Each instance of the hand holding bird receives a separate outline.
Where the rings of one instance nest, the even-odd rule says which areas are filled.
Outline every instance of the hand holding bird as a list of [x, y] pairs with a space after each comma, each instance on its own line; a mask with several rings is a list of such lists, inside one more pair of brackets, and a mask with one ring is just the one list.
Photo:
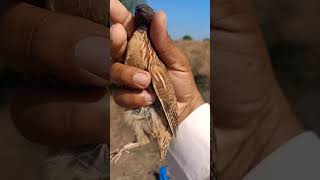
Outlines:
[[[175, 133], [177, 126], [186, 116], [192, 112], [192, 108], [201, 105], [203, 101], [195, 85], [188, 60], [185, 57], [172, 43], [166, 31], [166, 25], [164, 13], [154, 13], [152, 9], [146, 5], [139, 5], [136, 10], [135, 19], [135, 27], [137, 27], [134, 32], [128, 43], [126, 42], [127, 38], [122, 37], [122, 43], [119, 43], [120, 37], [114, 34], [126, 34], [125, 29], [121, 24], [115, 23], [111, 29], [111, 43], [112, 47], [124, 47], [118, 44], [128, 44], [125, 57], [123, 53], [125, 49], [118, 49], [113, 51], [114, 58], [121, 62], [124, 56], [124, 64], [119, 63], [115, 63], [111, 71], [111, 79], [116, 84], [138, 89], [130, 91], [124, 88], [120, 89], [114, 96], [115, 101], [120, 104], [123, 103], [125, 107], [138, 109], [129, 111], [125, 117], [126, 121], [133, 129], [136, 135], [137, 141], [122, 147], [113, 153], [110, 158], [117, 160], [122, 151], [134, 148], [149, 143], [149, 136], [153, 137], [159, 145], [160, 153], [160, 159], [164, 158], [172, 137]], [[187, 87], [193, 87], [189, 90], [197, 96], [186, 97], [189, 93], [179, 91], [180, 86], [176, 85], [182, 82], [187, 83]], [[145, 84], [141, 87], [141, 82], [135, 83], [135, 76], [134, 72], [146, 75]], [[156, 95], [158, 100], [155, 105], [151, 105], [150, 101], [145, 100], [146, 96], [154, 97]], [[149, 86], [150, 80], [155, 94], [149, 91], [141, 90]], [[174, 79], [174, 75], [169, 72], [179, 75], [186, 75], [184, 79]], [[184, 97], [187, 102], [186, 106], [177, 98]], [[125, 15], [122, 17], [133, 17], [130, 13], [124, 9]], [[157, 38], [160, 37], [163, 44], [160, 44], [160, 38], [152, 41], [152, 37]], [[111, 3], [111, 20], [113, 8], [114, 4]], [[125, 105], [128, 100], [131, 95], [132, 101]], [[131, 27], [132, 28], [132, 20], [127, 19]], [[149, 71], [144, 73], [140, 73], [143, 70]], [[120, 3], [118, 7], [124, 8]], [[180, 96], [176, 94], [177, 88]], [[148, 40], [150, 36], [152, 43]], [[133, 29], [129, 30], [130, 35]], [[154, 48], [158, 44], [158, 49]], [[138, 71], [133, 71], [134, 67]], [[117, 0], [112, 2], [119, 3]], [[127, 74], [118, 74], [118, 72]], [[170, 60], [171, 56], [175, 57]], [[144, 107], [138, 108], [141, 106], [148, 106]], [[167, 58], [162, 61], [162, 58]], [[127, 71], [122, 70], [127, 69]]]
[[[112, 64], [110, 77], [112, 82], [118, 85], [122, 85], [115, 91], [114, 98], [117, 104], [123, 107], [134, 108], [147, 106], [155, 102], [155, 93], [150, 91], [145, 90], [150, 84], [151, 80], [151, 76], [149, 72], [141, 69], [123, 64], [128, 41], [132, 36], [135, 29], [134, 16], [117, 0], [110, 0], [110, 17], [113, 24], [110, 29], [111, 49], [112, 58], [118, 62]], [[176, 47], [174, 43], [170, 38], [167, 32], [166, 21], [166, 16], [164, 12], [155, 12], [150, 28], [150, 41], [155, 51], [166, 67], [170, 78], [177, 98], [178, 114], [178, 120], [179, 124], [195, 109], [205, 102], [204, 101], [195, 83], [189, 62], [185, 55]], [[129, 87], [130, 89], [122, 87], [124, 86]], [[139, 78], [135, 77], [139, 74]]]

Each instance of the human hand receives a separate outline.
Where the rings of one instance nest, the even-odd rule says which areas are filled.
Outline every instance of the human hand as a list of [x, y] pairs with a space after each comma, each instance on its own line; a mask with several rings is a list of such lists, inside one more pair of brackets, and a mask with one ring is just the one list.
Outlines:
[[[155, 93], [144, 90], [150, 85], [151, 77], [149, 73], [140, 69], [122, 64], [127, 44], [134, 31], [134, 18], [118, 0], [110, 0], [110, 17], [113, 24], [110, 29], [111, 49], [111, 56], [116, 61], [111, 67], [111, 73], [110, 77], [112, 82], [121, 87], [117, 89], [114, 95], [115, 102], [121, 106], [132, 108], [150, 105], [155, 101]], [[163, 12], [159, 12], [154, 15], [150, 30], [151, 42], [160, 59], [163, 61], [167, 68], [177, 97], [179, 122], [186, 118], [189, 114], [199, 106], [204, 103], [204, 101], [197, 88], [192, 74], [190, 65], [187, 58], [185, 56], [174, 44], [169, 37], [166, 28], [166, 17]]]
[[214, 130], [216, 137], [217, 148], [216, 161], [217, 174], [219, 179], [240, 179], [264, 158], [273, 151], [289, 139], [303, 131], [304, 130], [291, 110], [286, 99], [282, 93], [280, 88], [273, 75], [271, 65], [259, 27], [256, 18], [251, 0], [245, 0], [241, 1], [233, 0], [215, 0], [211, 10], [213, 14], [211, 25], [211, 29], [213, 40], [211, 52], [213, 57], [212, 68], [213, 73], [212, 80], [213, 114]]
[[[106, 59], [109, 57], [108, 52], [108, 29], [104, 26], [92, 22], [88, 20], [59, 13], [54, 13], [50, 11], [30, 5], [26, 3], [19, 2], [14, 4], [5, 12], [0, 17], [0, 38], [1, 42], [0, 46], [0, 50], [1, 55], [7, 57], [7, 61], [3, 62], [6, 66], [11, 66], [23, 72], [31, 73], [37, 76], [47, 76], [56, 77], [67, 82], [77, 85], [105, 87], [107, 85], [108, 71], [108, 67]], [[95, 56], [97, 57], [90, 57], [90, 55]]]
[[[107, 143], [109, 139], [109, 128], [108, 99], [109, 95], [106, 88], [109, 73], [108, 68], [109, 31], [106, 27], [81, 18], [56, 13], [20, 2], [13, 5], [0, 16], [0, 55], [7, 57], [3, 64], [21, 71], [22, 76], [29, 76], [27, 81], [21, 86], [12, 101], [11, 108], [12, 118], [22, 134], [30, 140], [46, 144], [65, 145], [74, 145]], [[58, 79], [55, 86], [49, 83], [51, 78]], [[81, 88], [69, 86], [80, 86]], [[84, 88], [83, 86], [95, 88]]]

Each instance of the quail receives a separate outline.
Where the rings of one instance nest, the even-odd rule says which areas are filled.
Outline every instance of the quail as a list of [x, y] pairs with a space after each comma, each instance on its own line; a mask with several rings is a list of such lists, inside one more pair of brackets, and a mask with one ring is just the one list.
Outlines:
[[120, 147], [118, 148], [110, 154], [110, 159], [115, 163], [117, 162], [123, 152], [149, 143], [151, 139], [154, 139], [158, 146], [160, 153], [160, 161], [164, 160], [169, 146], [172, 139], [176, 133], [178, 124], [177, 121], [177, 101], [171, 79], [165, 66], [156, 53], [149, 39], [150, 27], [154, 13], [153, 9], [149, 6], [145, 4], [140, 4], [136, 6], [135, 17], [135, 21], [136, 29], [128, 43], [124, 63], [127, 65], [136, 67], [148, 71], [151, 75], [151, 84], [149, 89], [155, 91], [157, 98], [155, 104], [148, 106], [135, 109], [127, 109], [124, 114], [124, 118], [127, 124], [131, 127], [134, 132], [136, 137], [136, 141]]

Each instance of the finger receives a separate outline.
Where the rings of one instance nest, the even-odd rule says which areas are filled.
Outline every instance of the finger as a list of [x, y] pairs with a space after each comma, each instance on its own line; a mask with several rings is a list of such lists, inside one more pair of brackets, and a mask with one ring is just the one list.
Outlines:
[[[214, 85], [213, 89], [215, 96], [215, 104], [217, 109], [222, 108], [230, 112], [238, 108], [243, 109], [247, 106], [251, 108], [255, 107], [259, 107], [258, 103], [265, 103], [266, 97], [272, 97], [269, 94], [274, 92], [278, 85], [274, 78], [270, 61], [260, 29], [254, 13], [249, 9], [248, 0], [241, 3], [233, 0], [229, 0], [225, 2], [215, 2], [213, 8], [214, 16], [218, 18], [214, 21], [214, 25], [212, 32], [214, 36], [213, 41], [214, 46], [211, 46], [211, 52], [214, 52], [212, 56], [214, 60], [211, 64], [214, 68], [212, 81]], [[224, 120], [228, 116], [240, 116], [236, 113], [229, 113], [225, 116], [221, 113], [215, 113], [224, 116]], [[250, 106], [254, 101], [257, 106]], [[248, 110], [246, 108], [246, 113], [250, 114]], [[257, 111], [253, 109], [251, 111]]]
[[154, 15], [151, 25], [151, 40], [154, 47], [161, 59], [166, 65], [169, 68], [174, 69], [178, 71], [190, 71], [190, 67], [189, 63], [187, 59], [181, 51], [174, 45], [167, 32], [166, 21], [166, 16], [164, 12], [159, 12]]
[[23, 88], [19, 88], [11, 104], [11, 115], [14, 122], [20, 133], [28, 139], [35, 142], [51, 145], [56, 145], [77, 146], [87, 144], [94, 144], [109, 143], [109, 112], [108, 101], [109, 95], [107, 94], [105, 89], [92, 89], [88, 90], [56, 88], [52, 87], [45, 87], [42, 85], [34, 86], [27, 85]]
[[108, 40], [108, 30], [103, 26], [81, 18], [61, 14], [57, 14], [25, 3], [18, 3], [4, 14], [0, 20], [0, 49], [2, 53], [9, 57], [7, 63], [21, 67], [30, 71], [39, 72], [43, 74], [48, 74], [56, 76], [66, 81], [77, 84], [84, 85], [104, 86], [107, 84], [108, 70], [108, 61], [109, 55], [107, 49], [109, 49]]
[[[99, 24], [109, 27], [109, 1], [107, 0], [79, 0], [75, 1], [73, 0], [69, 1], [63, 0], [45, 0], [43, 1], [27, 0], [28, 3], [36, 4], [36, 6], [45, 7], [56, 12], [66, 13], [70, 15], [79, 16], [87, 19]], [[46, 2], [45, 4], [44, 6], [44, 2]]]
[[117, 24], [112, 25], [110, 29], [111, 50], [111, 55], [113, 59], [119, 61], [120, 63], [123, 59], [124, 54], [126, 50], [127, 42], [127, 36], [126, 32], [124, 28], [121, 24], [117, 23]]
[[154, 93], [144, 90], [135, 90], [119, 89], [114, 93], [113, 97], [116, 103], [120, 106], [128, 108], [136, 108], [141, 107], [148, 106], [155, 102], [156, 98], [156, 96]]
[[[215, 26], [219, 24], [218, 21], [219, 21], [227, 17], [230, 17], [234, 15], [241, 16], [245, 13], [250, 13], [255, 14], [254, 3], [252, 0], [244, 0], [240, 2], [241, 1], [231, 0], [217, 0], [212, 3], [211, 4], [211, 12], [214, 12], [210, 15], [212, 15], [211, 22], [211, 27]], [[238, 24], [238, 22], [234, 23], [237, 24]]]
[[134, 31], [134, 20], [133, 16], [119, 0], [110, 0], [110, 15], [112, 23], [119, 23], [123, 25], [126, 30], [129, 39], [131, 37]]
[[119, 63], [114, 63], [111, 68], [111, 74], [110, 76], [111, 82], [117, 85], [130, 87], [131, 88], [144, 89], [148, 87], [151, 81], [151, 77], [149, 73], [148, 72], [135, 67], [129, 66]]

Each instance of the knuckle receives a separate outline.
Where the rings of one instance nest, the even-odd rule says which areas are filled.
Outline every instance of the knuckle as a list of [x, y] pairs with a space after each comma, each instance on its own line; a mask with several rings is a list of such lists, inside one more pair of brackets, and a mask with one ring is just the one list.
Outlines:
[[128, 101], [128, 106], [130, 107], [134, 107], [135, 105], [135, 98], [133, 94], [130, 94], [128, 98], [127, 97]]
[[124, 90], [119, 90], [115, 92], [113, 97], [117, 105], [118, 104], [120, 106], [129, 108], [133, 108], [140, 107], [144, 105], [143, 96], [142, 98], [141, 94], [128, 91]]
[[120, 79], [122, 83], [122, 85], [130, 85], [130, 79], [132, 72], [132, 68], [127, 66], [124, 66], [120, 75]]
[[174, 48], [171, 42], [170, 41], [172, 40], [168, 40], [169, 42], [162, 46], [158, 48], [158, 53], [162, 55], [160, 56], [166, 57], [170, 57], [170, 55], [172, 48]]
[[135, 69], [132, 67], [120, 63], [116, 63], [112, 65], [111, 77], [111, 81], [117, 85], [121, 85], [125, 86], [132, 87], [134, 88], [135, 86], [134, 82], [133, 82], [131, 77], [133, 76]]
[[122, 28], [123, 27], [120, 23], [116, 23], [112, 25], [110, 29], [110, 32], [112, 32], [112, 30], [117, 30], [114, 28]]
[[124, 69], [123, 68], [119, 63], [114, 63], [111, 68], [111, 76], [110, 74], [111, 80], [112, 82], [118, 85], [121, 85], [121, 74], [122, 74]]
[[118, 90], [114, 93], [113, 98], [116, 104], [118, 104], [120, 106], [125, 106], [125, 105], [122, 99], [122, 95], [120, 91]]

